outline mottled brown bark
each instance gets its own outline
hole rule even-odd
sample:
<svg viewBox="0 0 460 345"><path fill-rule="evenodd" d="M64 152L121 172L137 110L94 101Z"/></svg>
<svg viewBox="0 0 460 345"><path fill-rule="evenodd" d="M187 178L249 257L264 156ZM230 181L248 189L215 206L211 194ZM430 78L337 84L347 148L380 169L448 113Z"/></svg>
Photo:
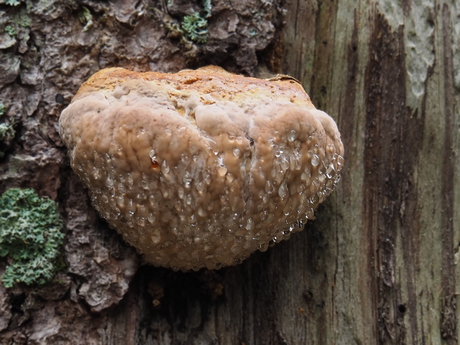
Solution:
<svg viewBox="0 0 460 345"><path fill-rule="evenodd" d="M66 224L65 269L50 286L0 288L0 344L435 344L457 344L459 336L460 316L457 308L460 276L460 198L459 127L460 76L459 9L454 0L395 1L391 0L285 1L283 11L279 1L214 1L207 44L188 44L170 33L164 14L178 21L191 10L198 10L202 4L190 1L25 1L14 7L0 1L0 28L15 27L15 35L0 30L0 99L8 108L0 123L12 123L17 134L0 144L5 156L0 159L0 192L14 186L33 189L58 201ZM284 73L301 80L316 105L336 118L346 150L343 178L337 191L318 209L316 221L308 223L304 231L262 253L256 253L240 265L219 270L182 273L141 264L141 258L95 213L83 188L69 168L65 150L55 128L58 117L82 82L100 68L117 65L138 70L174 71L214 63L241 74ZM93 24L84 31L86 23L78 18L85 8L91 13ZM1 272L7 260L0 260Z"/></svg>

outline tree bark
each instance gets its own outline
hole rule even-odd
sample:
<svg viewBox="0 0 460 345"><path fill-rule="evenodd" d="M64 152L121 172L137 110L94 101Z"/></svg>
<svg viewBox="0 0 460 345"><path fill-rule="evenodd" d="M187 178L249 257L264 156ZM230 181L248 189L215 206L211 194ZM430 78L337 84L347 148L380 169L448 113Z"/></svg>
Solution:
<svg viewBox="0 0 460 345"><path fill-rule="evenodd" d="M458 342L458 312L456 307L459 273L458 262L460 233L458 205L459 98L458 11L458 4L447 1L371 1L323 1L310 6L297 4L289 12L295 25L285 27L283 38L292 52L283 56L283 70L301 78L313 101L327 112L336 116L346 149L346 166L341 184L331 204L333 223L324 234L331 246L328 251L337 260L326 263L325 274L330 278L320 297L325 300L329 317L324 330L328 343L431 344L453 344ZM304 56L295 53L296 46L305 47L307 52ZM309 16L312 20L299 20ZM311 338L319 339L317 333Z"/></svg>
<svg viewBox="0 0 460 345"><path fill-rule="evenodd" d="M200 9L201 4L187 1L120 1L39 1L26 1L14 6L0 3L0 25L13 27L17 34L4 33L0 38L0 97L7 110L0 122L14 124L15 137L0 143L5 156L0 159L0 193L11 187L31 188L58 201L66 224L65 260L68 268L45 287L19 285L9 290L0 285L0 339L2 344L428 344L457 344L459 335L460 317L457 307L460 276L460 178L460 41L460 5L454 0L400 0L345 0L285 1L283 10L279 1L214 1L205 44L191 44L172 36L168 23ZM317 209L316 220L308 223L303 231L263 253L257 252L240 265L215 271L177 272L142 264L142 260L94 211L85 192L71 170L55 126L59 115L83 81L100 68L116 65L139 70L175 71L210 63L218 64L234 72L263 76L268 72L289 74L301 81L316 107L332 115L339 125L346 152L342 180L335 192ZM8 261L0 261L0 272Z"/></svg>

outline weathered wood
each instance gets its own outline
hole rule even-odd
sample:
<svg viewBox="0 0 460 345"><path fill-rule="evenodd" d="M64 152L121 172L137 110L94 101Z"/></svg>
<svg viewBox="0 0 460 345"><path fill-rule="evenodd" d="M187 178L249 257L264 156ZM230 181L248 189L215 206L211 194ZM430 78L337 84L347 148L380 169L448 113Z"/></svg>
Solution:
<svg viewBox="0 0 460 345"><path fill-rule="evenodd" d="M321 297L330 303L325 306L329 316L326 328L327 343L432 344L453 344L458 342L459 314L457 308L459 271L454 254L458 258L460 237L458 193L459 169L458 159L459 143L458 127L460 123L458 77L458 4L452 1L370 1L318 1L314 16L298 4L292 4L291 19L297 26L288 25L284 32L284 40L290 49L300 42L314 40L313 59L291 52L283 56L283 71L302 79L313 101L338 120L346 150L346 167L336 200L331 203L335 226L325 233L334 261L327 262L325 271L331 279ZM319 334L312 334L313 343L321 343Z"/></svg>

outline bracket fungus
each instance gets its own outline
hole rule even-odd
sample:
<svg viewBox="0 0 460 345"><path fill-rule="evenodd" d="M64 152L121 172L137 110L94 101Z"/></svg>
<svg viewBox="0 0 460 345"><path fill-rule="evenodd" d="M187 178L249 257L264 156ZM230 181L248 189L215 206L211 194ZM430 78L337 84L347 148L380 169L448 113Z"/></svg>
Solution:
<svg viewBox="0 0 460 345"><path fill-rule="evenodd" d="M154 265L184 270L204 268L212 269L239 263L257 249L265 250L269 244L289 237L292 232L301 230L300 224L313 217L315 208L332 192L340 177L344 150L336 124L330 116L314 107L301 85L292 78L281 76L267 80L238 76L212 65L198 70L185 70L175 74L151 72L141 73L115 68L101 70L83 84L69 106L63 111L60 120L60 134L69 150L71 166L89 191L92 202L103 218Z"/></svg>

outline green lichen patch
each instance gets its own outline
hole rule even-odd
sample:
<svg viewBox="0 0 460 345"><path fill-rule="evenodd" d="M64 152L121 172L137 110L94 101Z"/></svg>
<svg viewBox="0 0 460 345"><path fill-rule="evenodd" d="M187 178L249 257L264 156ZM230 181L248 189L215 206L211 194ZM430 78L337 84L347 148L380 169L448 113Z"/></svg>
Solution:
<svg viewBox="0 0 460 345"><path fill-rule="evenodd" d="M203 0L203 9L205 18L207 18L211 17L212 7L212 5L211 0Z"/></svg>
<svg viewBox="0 0 460 345"><path fill-rule="evenodd" d="M13 19L13 23L17 25L17 27L21 28L30 28L31 23L31 19L30 14L25 7L21 7L18 12L17 10L11 19Z"/></svg>
<svg viewBox="0 0 460 345"><path fill-rule="evenodd" d="M93 18L91 13L89 9L88 8L83 6L79 12L78 15L78 17L82 25L84 25L82 32L85 32L90 29L93 25Z"/></svg>
<svg viewBox="0 0 460 345"><path fill-rule="evenodd" d="M15 283L36 284L44 284L51 280L59 268L60 248L63 242L64 236L62 232L63 222L58 212L55 202L47 198L41 198L31 189L22 190L17 188L10 188L0 198L0 257L8 257L8 265L1 279L5 287L12 287Z"/></svg>
<svg viewBox="0 0 460 345"><path fill-rule="evenodd" d="M10 141L14 138L15 134L15 131L12 124L8 123L0 123L0 158L4 157L5 154L4 149L8 146ZM0 117L6 112L6 108L3 103L3 102L0 101Z"/></svg>
<svg viewBox="0 0 460 345"><path fill-rule="evenodd" d="M13 128L10 124L9 124L4 123L0 124L0 142L2 141L9 140L13 138L15 134L15 132Z"/></svg>
<svg viewBox="0 0 460 345"><path fill-rule="evenodd" d="M3 123L1 124L0 125L0 158L2 158L5 154L6 153L2 150L2 146L6 146L1 144L4 142L8 142L15 137L15 132L11 124Z"/></svg>
<svg viewBox="0 0 460 345"><path fill-rule="evenodd" d="M194 42L201 43L206 43L208 32L207 28L208 26L208 21L204 18L198 13L194 13L191 15L185 16L182 22L181 26L183 31L186 38Z"/></svg>
<svg viewBox="0 0 460 345"><path fill-rule="evenodd" d="M181 20L172 17L168 14L163 12L157 8L151 6L151 10L155 12L158 17L162 20L163 24L168 31L168 37L176 39L181 39L181 43L187 46L190 46L194 43L203 44L207 42L208 32L208 20L211 16L212 8L211 0L202 0L201 4L202 9L185 16Z"/></svg>
<svg viewBox="0 0 460 345"><path fill-rule="evenodd" d="M6 5L15 6L19 5L20 3L20 1L16 0L7 0L6 3Z"/></svg>
<svg viewBox="0 0 460 345"><path fill-rule="evenodd" d="M13 37L13 36L17 35L17 31L16 30L13 26L9 25L7 25L4 30L5 30L5 32L9 34L9 35Z"/></svg>

